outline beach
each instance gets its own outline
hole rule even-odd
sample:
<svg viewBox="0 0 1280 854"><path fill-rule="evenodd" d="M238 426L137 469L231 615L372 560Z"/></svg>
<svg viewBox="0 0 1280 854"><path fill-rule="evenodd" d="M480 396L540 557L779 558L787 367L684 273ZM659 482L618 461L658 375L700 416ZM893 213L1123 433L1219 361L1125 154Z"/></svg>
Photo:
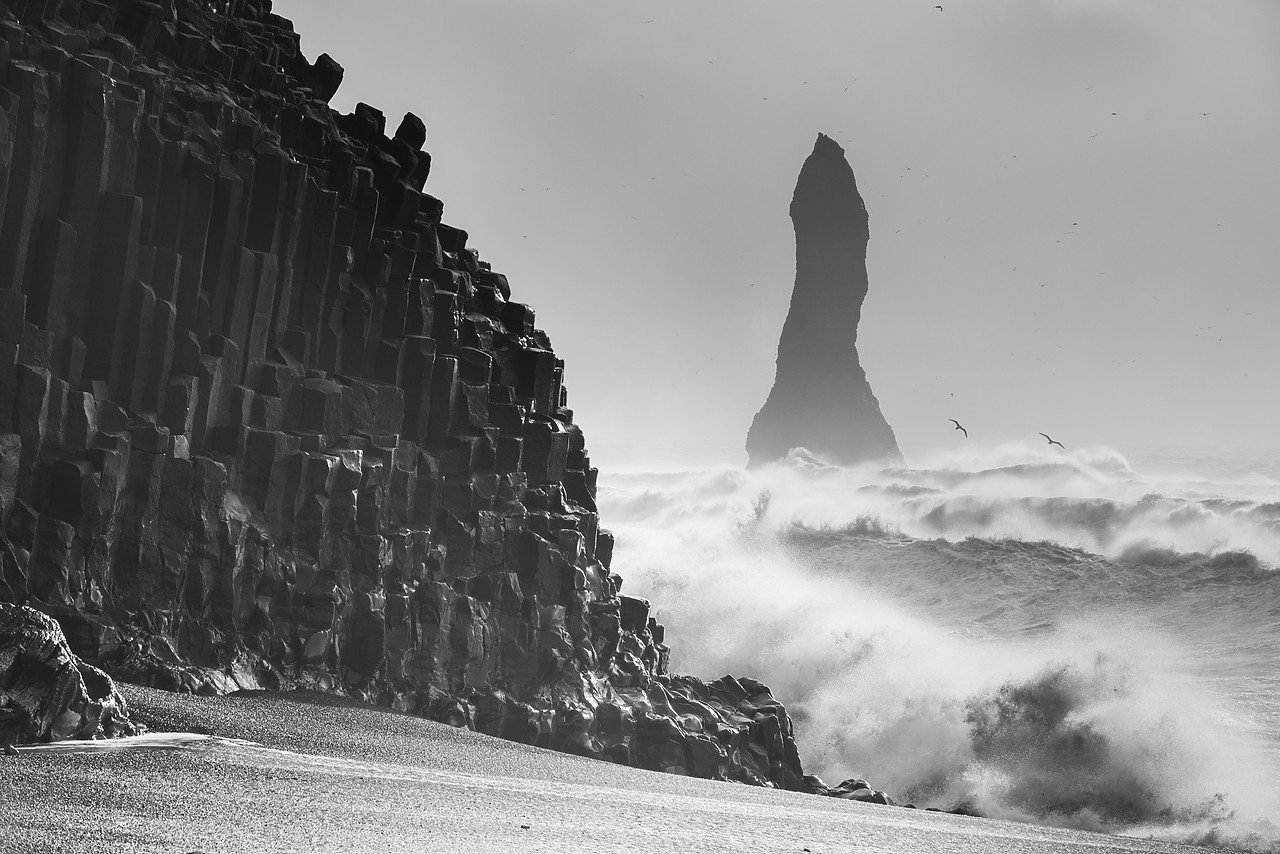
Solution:
<svg viewBox="0 0 1280 854"><path fill-rule="evenodd" d="M150 737L25 748L15 757L2 757L0 848L7 852L316 852L329 851L572 852L808 851L813 852L1166 852L1202 850L1193 847L847 801L654 773L511 743L398 713L317 695L254 693L201 699L126 685L126 694L138 719L151 723Z"/></svg>

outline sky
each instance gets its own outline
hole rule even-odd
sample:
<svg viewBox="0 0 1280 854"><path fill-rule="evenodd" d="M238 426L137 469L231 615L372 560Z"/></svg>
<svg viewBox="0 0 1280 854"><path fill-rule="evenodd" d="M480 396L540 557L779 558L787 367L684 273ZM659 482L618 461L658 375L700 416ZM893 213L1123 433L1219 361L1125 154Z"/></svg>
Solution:
<svg viewBox="0 0 1280 854"><path fill-rule="evenodd" d="M869 291L857 337L862 365L908 459L964 440L947 419L958 418L982 447L1050 434L1070 447L1105 445L1134 455L1166 448L1222 449L1280 459L1280 157L1280 3L1268 0L953 0L937 4L910 0L646 0L365 0L276 0L275 11L294 21L309 59L329 52L347 71L333 106L347 112L360 100L383 109L392 130L407 110L425 119L434 167L426 190L445 201L445 222L466 229L482 257L511 279L514 300L531 304L566 366L569 401L598 466L744 464L746 431L773 383L777 343L794 283L794 235L787 211L799 169L821 131L844 147L870 214Z"/></svg>

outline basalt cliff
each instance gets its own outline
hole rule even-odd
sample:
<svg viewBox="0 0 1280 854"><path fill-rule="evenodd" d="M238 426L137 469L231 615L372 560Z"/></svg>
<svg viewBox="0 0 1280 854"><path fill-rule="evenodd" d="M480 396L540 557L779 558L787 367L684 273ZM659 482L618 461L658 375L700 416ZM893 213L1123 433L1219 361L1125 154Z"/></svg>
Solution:
<svg viewBox="0 0 1280 854"><path fill-rule="evenodd" d="M842 147L821 133L802 167L790 207L796 238L796 278L791 303L778 346L776 379L768 398L751 425L746 444L751 466L781 459L799 446L835 464L900 463L902 458L894 436L869 385L856 348L857 329L868 288L866 257L869 234L868 214Z"/></svg>
<svg viewBox="0 0 1280 854"><path fill-rule="evenodd" d="M431 167L425 124L411 113L392 126L373 106L342 115L328 106L344 74L332 57L305 58L291 22L272 13L270 0L4 0L0 19L0 743L128 732L128 714L110 679L197 693L302 687L335 692L503 737L653 769L805 789L789 715L761 683L729 677L710 683L668 673L668 645L645 600L622 595L595 502L597 473L567 401L563 364L508 280L478 257L467 232L442 220L444 205L425 190Z"/></svg>

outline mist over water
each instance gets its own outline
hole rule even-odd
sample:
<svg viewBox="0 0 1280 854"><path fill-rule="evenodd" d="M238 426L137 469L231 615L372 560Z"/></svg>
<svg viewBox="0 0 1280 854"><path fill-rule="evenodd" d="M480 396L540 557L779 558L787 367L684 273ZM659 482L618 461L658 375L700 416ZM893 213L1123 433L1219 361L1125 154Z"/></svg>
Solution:
<svg viewBox="0 0 1280 854"><path fill-rule="evenodd" d="M1279 851L1280 829L1266 820L1280 815L1280 699L1280 483L1245 465L1228 477L1210 476L1185 464L1136 466L1106 447L1053 452L1033 444L1012 444L897 470L848 470L829 467L802 453L766 469L617 474L601 479L601 516L619 537L614 567L626 580L623 592L652 598L674 641L673 668L698 675L749 674L766 682L794 713L806 768L831 783L860 775L901 801L947 808L965 804L986 815L1042 823Z"/></svg>

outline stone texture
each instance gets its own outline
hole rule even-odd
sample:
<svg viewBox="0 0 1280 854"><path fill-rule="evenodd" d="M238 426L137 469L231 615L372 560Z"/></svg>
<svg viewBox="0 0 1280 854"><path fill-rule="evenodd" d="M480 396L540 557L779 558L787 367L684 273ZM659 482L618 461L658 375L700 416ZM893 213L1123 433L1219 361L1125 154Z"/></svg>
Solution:
<svg viewBox="0 0 1280 854"><path fill-rule="evenodd" d="M764 685L732 676L710 683L669 674L667 638L643 599L619 598L610 534L600 527L589 455L563 389L564 368L529 307L512 301L513 284L481 260L466 231L443 222L443 203L422 191L430 173L426 125L408 114L388 137L386 117L367 104L344 116L329 107L343 70L332 58L304 59L293 27L264 0L101 3L17 3L8 25L0 105L0 643L0 736L18 741L127 732L126 716L107 676L193 694L301 687L336 692L506 738L671 772L805 790L790 717Z"/></svg>
<svg viewBox="0 0 1280 854"><path fill-rule="evenodd" d="M868 214L841 146L820 133L812 152L801 168L790 209L796 236L796 279L791 303L778 346L776 378L768 398L751 425L746 442L750 465L760 465L785 457L792 448L802 447L835 464L897 464L902 458L894 436L869 385L856 349L857 329L868 288L866 253L869 237Z"/></svg>
<svg viewBox="0 0 1280 854"><path fill-rule="evenodd" d="M137 729L129 719L127 705L109 676L99 669L84 663L72 653L57 621L41 611L0 601L0 749L17 744L46 742L70 738L97 738L136 734Z"/></svg>

